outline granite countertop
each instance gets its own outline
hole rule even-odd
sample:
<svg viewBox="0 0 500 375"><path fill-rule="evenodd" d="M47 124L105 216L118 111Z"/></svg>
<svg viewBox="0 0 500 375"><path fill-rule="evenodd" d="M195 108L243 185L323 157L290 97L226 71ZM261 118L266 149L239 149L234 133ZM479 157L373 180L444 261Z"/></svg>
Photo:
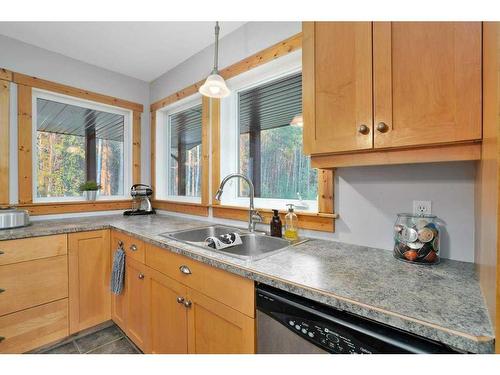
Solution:
<svg viewBox="0 0 500 375"><path fill-rule="evenodd" d="M390 325L449 345L464 351L479 353L489 353L494 351L494 334L473 264L443 259L438 266L422 266L405 263L394 259L390 251L329 241L313 239L260 260L243 260L162 237L160 233L210 225L207 221L195 220L168 215L125 217L120 215L36 221L24 228L0 231L0 240L13 239L111 228L136 236L145 241L239 275Z"/></svg>

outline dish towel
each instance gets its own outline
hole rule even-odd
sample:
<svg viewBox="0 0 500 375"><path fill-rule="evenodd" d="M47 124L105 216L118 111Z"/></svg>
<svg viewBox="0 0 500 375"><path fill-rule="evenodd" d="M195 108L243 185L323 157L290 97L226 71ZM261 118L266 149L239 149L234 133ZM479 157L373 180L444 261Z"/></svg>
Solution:
<svg viewBox="0 0 500 375"><path fill-rule="evenodd" d="M214 236L208 237L205 241L206 245L217 250L219 250L230 247L242 244L241 236L237 233L228 233L218 237Z"/></svg>
<svg viewBox="0 0 500 375"><path fill-rule="evenodd" d="M121 294L124 285L125 263L125 252L121 246L116 250L114 257L111 278L111 292L117 295Z"/></svg>

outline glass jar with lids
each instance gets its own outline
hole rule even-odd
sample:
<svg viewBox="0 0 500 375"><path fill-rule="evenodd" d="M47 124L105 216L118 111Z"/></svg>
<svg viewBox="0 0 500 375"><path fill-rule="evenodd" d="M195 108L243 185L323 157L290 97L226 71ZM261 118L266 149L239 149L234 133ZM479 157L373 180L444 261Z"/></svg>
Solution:
<svg viewBox="0 0 500 375"><path fill-rule="evenodd" d="M433 215L418 215L403 213L399 213L394 228L394 239L395 243L394 250L394 256L398 259L413 263L426 264L436 264L440 261L439 251L440 231L437 217Z"/></svg>

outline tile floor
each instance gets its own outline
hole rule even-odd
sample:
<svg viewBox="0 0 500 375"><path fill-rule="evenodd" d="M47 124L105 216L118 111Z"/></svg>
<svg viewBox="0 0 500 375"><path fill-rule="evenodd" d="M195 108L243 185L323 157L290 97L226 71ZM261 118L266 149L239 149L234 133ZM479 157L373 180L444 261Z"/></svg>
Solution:
<svg viewBox="0 0 500 375"><path fill-rule="evenodd" d="M39 354L141 354L141 352L128 338L118 326L112 324L98 330L91 331L87 333L79 334L62 342L37 352Z"/></svg>

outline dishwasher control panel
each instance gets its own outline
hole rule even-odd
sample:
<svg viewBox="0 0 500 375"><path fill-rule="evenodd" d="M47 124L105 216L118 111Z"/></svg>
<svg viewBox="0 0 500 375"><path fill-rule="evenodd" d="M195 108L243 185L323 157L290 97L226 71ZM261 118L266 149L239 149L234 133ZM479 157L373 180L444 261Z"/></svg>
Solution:
<svg viewBox="0 0 500 375"><path fill-rule="evenodd" d="M306 339L312 342L330 352L341 354L372 354L371 350L358 344L355 339L346 336L338 332L333 329L323 325L296 317L278 313L276 317L277 318L284 323L288 324L289 328L294 329L297 334L301 335Z"/></svg>

